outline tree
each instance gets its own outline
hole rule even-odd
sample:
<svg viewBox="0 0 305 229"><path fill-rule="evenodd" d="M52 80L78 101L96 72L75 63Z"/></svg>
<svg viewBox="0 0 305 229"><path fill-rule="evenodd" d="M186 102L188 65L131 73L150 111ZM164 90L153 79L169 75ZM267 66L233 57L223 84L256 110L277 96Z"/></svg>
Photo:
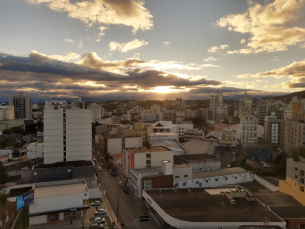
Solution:
<svg viewBox="0 0 305 229"><path fill-rule="evenodd" d="M227 118L226 117L222 123L225 124L230 124Z"/></svg>
<svg viewBox="0 0 305 229"><path fill-rule="evenodd" d="M14 132L10 129L4 129L2 132L2 134L12 134Z"/></svg>
<svg viewBox="0 0 305 229"><path fill-rule="evenodd" d="M36 126L37 130L43 132L44 123L40 121L39 120L36 124Z"/></svg>
<svg viewBox="0 0 305 229"><path fill-rule="evenodd" d="M22 134L23 135L24 133L24 129L21 127L12 127L11 130L12 130L14 134Z"/></svg>
<svg viewBox="0 0 305 229"><path fill-rule="evenodd" d="M5 149L5 146L6 148L9 144L11 140L9 138L5 137L3 138L2 139L0 143L1 148L4 149Z"/></svg>
<svg viewBox="0 0 305 229"><path fill-rule="evenodd" d="M6 191L2 192L0 192L0 206L4 206L6 204L7 200L7 199L10 195L6 193Z"/></svg>
<svg viewBox="0 0 305 229"><path fill-rule="evenodd" d="M290 153L290 156L293 157L294 161L300 161L300 157L301 157L305 158L305 147L303 146L299 146L297 147L292 149Z"/></svg>
<svg viewBox="0 0 305 229"><path fill-rule="evenodd" d="M6 181L8 176L6 172L6 168L7 169L0 160L0 184L4 184Z"/></svg>

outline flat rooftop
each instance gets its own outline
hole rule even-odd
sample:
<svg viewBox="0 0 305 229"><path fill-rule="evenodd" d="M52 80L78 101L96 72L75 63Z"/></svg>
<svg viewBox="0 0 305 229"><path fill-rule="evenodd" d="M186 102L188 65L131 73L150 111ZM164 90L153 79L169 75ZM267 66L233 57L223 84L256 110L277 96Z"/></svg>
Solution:
<svg viewBox="0 0 305 229"><path fill-rule="evenodd" d="M79 193L83 193L87 192L87 190L85 184L81 183L77 183L79 184L73 184L63 185L44 187L39 187L34 189L34 198L48 197L53 196L66 195Z"/></svg>
<svg viewBox="0 0 305 229"><path fill-rule="evenodd" d="M192 176L193 179L204 178L210 177L221 176L237 174L247 173L248 172L244 169L240 167L237 167L233 168L228 168L216 170L205 171L199 172L194 172Z"/></svg>
<svg viewBox="0 0 305 229"><path fill-rule="evenodd" d="M276 214L280 217L284 219L299 218L305 219L305 213L304 215L305 210L305 206L270 206L270 209Z"/></svg>
<svg viewBox="0 0 305 229"><path fill-rule="evenodd" d="M186 154L208 154L211 148L212 146L213 148L214 141L208 140L190 139L189 141L184 144L184 148L186 152Z"/></svg>
<svg viewBox="0 0 305 229"><path fill-rule="evenodd" d="M234 198L236 204L232 205L226 196L221 194L210 194L204 189L199 188L197 189L193 189L190 192L186 189L179 189L175 192L173 189L162 190L161 195L159 190L146 190L147 194L169 215L177 219L186 221L197 222L263 222L265 216L269 222L281 222L283 221L272 212L260 205L255 201L249 201L244 197Z"/></svg>
<svg viewBox="0 0 305 229"><path fill-rule="evenodd" d="M153 152L168 151L172 151L164 147L158 146L151 146L150 148L144 147L133 148L129 149L125 149L127 152L132 153L138 153Z"/></svg>
<svg viewBox="0 0 305 229"><path fill-rule="evenodd" d="M93 165L92 161L87 161L82 160L78 161L58 162L51 164L45 164L35 165L33 168L33 169L46 168L63 167L65 166L80 167L89 166L93 166Z"/></svg>
<svg viewBox="0 0 305 229"><path fill-rule="evenodd" d="M217 156L209 154L189 154L185 155L180 155L174 156L174 164L176 165L180 164L184 164L193 161L202 161L207 160L218 159L220 162L220 158L217 157Z"/></svg>

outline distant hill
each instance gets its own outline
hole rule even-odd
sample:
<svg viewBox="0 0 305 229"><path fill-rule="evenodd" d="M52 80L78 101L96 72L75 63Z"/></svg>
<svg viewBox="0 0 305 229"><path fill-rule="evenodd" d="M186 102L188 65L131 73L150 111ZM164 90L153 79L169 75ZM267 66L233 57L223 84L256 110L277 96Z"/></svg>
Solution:
<svg viewBox="0 0 305 229"><path fill-rule="evenodd" d="M270 99L271 98L277 100L281 100L287 102L291 101L292 97L297 96L301 98L305 98L305 90L297 92L296 92L280 96L269 97L265 97L266 99Z"/></svg>

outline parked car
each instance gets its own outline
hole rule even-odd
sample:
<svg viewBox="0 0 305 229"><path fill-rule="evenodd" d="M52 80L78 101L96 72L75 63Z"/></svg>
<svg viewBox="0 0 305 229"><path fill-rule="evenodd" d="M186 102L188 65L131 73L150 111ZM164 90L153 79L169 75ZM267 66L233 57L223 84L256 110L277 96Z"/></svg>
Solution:
<svg viewBox="0 0 305 229"><path fill-rule="evenodd" d="M267 162L264 161L259 162L263 165Z"/></svg>
<svg viewBox="0 0 305 229"><path fill-rule="evenodd" d="M105 164L105 167L108 169L110 169L110 165L109 164Z"/></svg>
<svg viewBox="0 0 305 229"><path fill-rule="evenodd" d="M105 209L98 209L97 212L96 210L94 214L97 215L103 215L107 214L107 210Z"/></svg>
<svg viewBox="0 0 305 229"><path fill-rule="evenodd" d="M122 188L124 193L128 194L128 188L124 186Z"/></svg>
<svg viewBox="0 0 305 229"><path fill-rule="evenodd" d="M101 171L102 171L102 169L99 165L98 170Z"/></svg>
<svg viewBox="0 0 305 229"><path fill-rule="evenodd" d="M123 187L123 183L120 181L119 180L118 185L121 187Z"/></svg>
<svg viewBox="0 0 305 229"><path fill-rule="evenodd" d="M100 206L101 204L101 202L99 201L95 201L91 203L90 206Z"/></svg>
<svg viewBox="0 0 305 229"><path fill-rule="evenodd" d="M104 161L103 160L103 157L101 155L100 160Z"/></svg>
<svg viewBox="0 0 305 229"><path fill-rule="evenodd" d="M270 168L270 165L266 163L263 165L263 167L268 168Z"/></svg>
<svg viewBox="0 0 305 229"><path fill-rule="evenodd" d="M102 224L106 222L105 218L97 217L96 217L94 222L100 224Z"/></svg>
<svg viewBox="0 0 305 229"><path fill-rule="evenodd" d="M104 228L104 225L102 224L94 223L90 225L89 228L90 229L97 229Z"/></svg>
<svg viewBox="0 0 305 229"><path fill-rule="evenodd" d="M28 167L25 167L21 168L21 170L26 171L24 170L29 170L29 168Z"/></svg>
<svg viewBox="0 0 305 229"><path fill-rule="evenodd" d="M19 159L20 158L17 157L13 158L13 161L18 161Z"/></svg>

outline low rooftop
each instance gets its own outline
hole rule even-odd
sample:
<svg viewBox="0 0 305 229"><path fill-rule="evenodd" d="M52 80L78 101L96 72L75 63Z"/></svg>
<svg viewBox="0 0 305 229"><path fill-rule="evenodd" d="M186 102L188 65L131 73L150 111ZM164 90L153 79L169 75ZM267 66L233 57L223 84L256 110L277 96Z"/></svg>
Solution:
<svg viewBox="0 0 305 229"><path fill-rule="evenodd" d="M214 141L212 140L206 140L192 139L190 140L184 144L184 147L187 154L208 154L211 148L212 146L213 148Z"/></svg>
<svg viewBox="0 0 305 229"><path fill-rule="evenodd" d="M189 154L185 155L180 155L174 156L174 164L176 165L183 164L187 164L188 162L195 161L201 161L210 160L208 159L213 160L217 159L219 160L221 159L215 156L216 155L206 154Z"/></svg>
<svg viewBox="0 0 305 229"><path fill-rule="evenodd" d="M168 151L172 151L164 147L158 146L151 146L150 148L144 147L133 148L129 149L125 149L127 152L132 153L140 153L153 152Z"/></svg>
<svg viewBox="0 0 305 229"><path fill-rule="evenodd" d="M171 189L161 190L144 190L167 214L177 219L186 221L197 222L263 222L265 217L270 222L283 222L275 214L262 206L255 201L249 201L245 198L242 197L234 198L236 203L232 205L225 195L216 193L214 194L209 194L205 189L199 188L193 188L190 192L186 189L179 189L176 191ZM207 189L210 190L218 190L216 189Z"/></svg>
<svg viewBox="0 0 305 229"><path fill-rule="evenodd" d="M73 161L59 162L51 164L45 164L35 165L34 164L33 169L52 168L57 167L62 167L69 166L76 167L93 166L93 165L92 161L86 161L82 160L80 161Z"/></svg>
<svg viewBox="0 0 305 229"><path fill-rule="evenodd" d="M276 214L280 217L284 219L295 218L293 219L300 218L305 219L305 213L304 215L305 210L305 206L270 206L270 209Z"/></svg>
<svg viewBox="0 0 305 229"><path fill-rule="evenodd" d="M152 145L150 146L161 146L174 151L179 151L184 153L184 151L178 142L179 141L173 140L152 140L148 142Z"/></svg>
<svg viewBox="0 0 305 229"><path fill-rule="evenodd" d="M203 178L212 177L221 176L237 174L247 173L248 172L244 169L240 167L237 167L233 168L227 168L216 170L205 171L199 172L194 172L192 176L193 179Z"/></svg>

